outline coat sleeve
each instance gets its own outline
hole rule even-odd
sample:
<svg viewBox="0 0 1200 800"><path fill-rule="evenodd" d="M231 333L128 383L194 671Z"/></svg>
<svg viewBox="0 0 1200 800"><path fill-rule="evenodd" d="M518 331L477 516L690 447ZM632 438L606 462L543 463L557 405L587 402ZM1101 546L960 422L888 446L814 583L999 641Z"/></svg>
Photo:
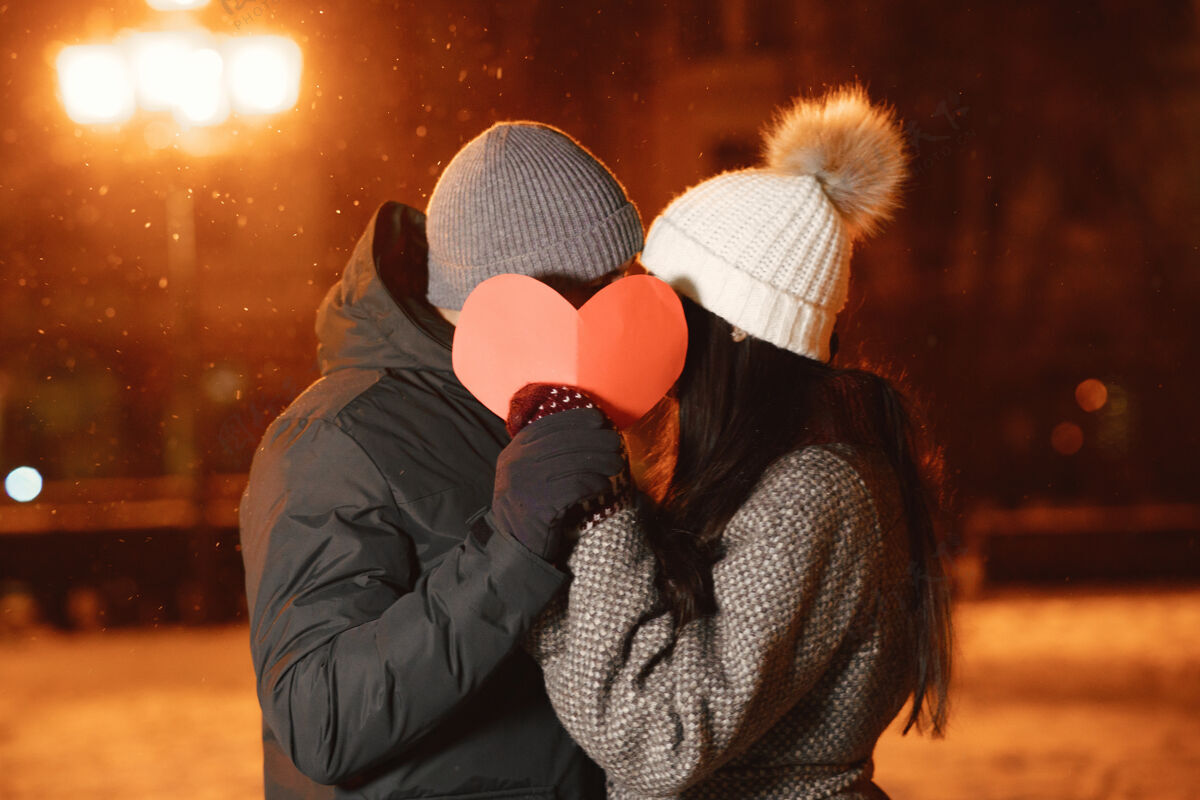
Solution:
<svg viewBox="0 0 1200 800"><path fill-rule="evenodd" d="M632 509L623 509L583 535L569 563L574 576L566 602L550 608L531 635L529 647L542 665L551 701L569 733L618 785L652 796L673 796L698 781L748 747L785 714L824 673L870 589L875 521L866 487L848 464L828 452L811 449L792 455L769 470L744 507L735 515L725 533L726 555L713 569L717 614L695 620L676 632L654 589L656 565Z"/></svg>
<svg viewBox="0 0 1200 800"><path fill-rule="evenodd" d="M567 577L505 535L495 534L483 542L471 535L428 572L420 575L414 546L386 479L354 439L333 423L317 419L279 419L272 425L254 461L239 516L250 610L251 648L260 703L267 723L300 771L322 784L339 783L392 757L433 729L498 666Z"/></svg>

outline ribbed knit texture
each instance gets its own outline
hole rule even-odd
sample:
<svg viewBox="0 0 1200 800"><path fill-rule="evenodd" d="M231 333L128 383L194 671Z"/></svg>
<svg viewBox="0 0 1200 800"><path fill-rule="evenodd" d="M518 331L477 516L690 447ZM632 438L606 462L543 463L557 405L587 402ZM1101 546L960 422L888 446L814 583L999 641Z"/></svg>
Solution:
<svg viewBox="0 0 1200 800"><path fill-rule="evenodd" d="M786 349L822 361L829 359L828 345L835 321L848 296L850 243L842 220L815 177L788 175L760 168L725 173L703 182L677 197L652 224L640 259L647 269L711 312L756 337Z"/></svg>
<svg viewBox="0 0 1200 800"><path fill-rule="evenodd" d="M502 273L518 273L541 279L563 275L585 283L609 274L642 249L643 232L638 212L615 177L598 159L561 130L535 123L497 123L464 146L444 170L429 200L426 229L429 248L429 277L427 297L434 306L459 310L471 290L483 280Z"/></svg>
<svg viewBox="0 0 1200 800"><path fill-rule="evenodd" d="M882 456L867 458L841 445L800 449L772 465L722 534L726 552L712 572L718 611L676 630L655 589L656 563L633 508L627 506L584 533L568 563L574 577L568 592L545 611L525 643L541 664L552 704L570 734L607 773L610 797L625 800L672 797L694 800L813 800L830 797L878 800L887 797L872 782L872 752L878 737L903 706L915 682L906 658L912 647L908 596L908 547L895 479Z"/></svg>

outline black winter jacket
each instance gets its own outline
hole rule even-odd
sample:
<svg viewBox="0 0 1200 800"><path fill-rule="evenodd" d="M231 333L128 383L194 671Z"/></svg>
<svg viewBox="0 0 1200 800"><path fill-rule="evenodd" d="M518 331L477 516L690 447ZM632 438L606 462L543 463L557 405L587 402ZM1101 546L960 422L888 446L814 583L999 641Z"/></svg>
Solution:
<svg viewBox="0 0 1200 800"><path fill-rule="evenodd" d="M514 645L567 578L505 534L469 536L471 518L490 503L496 457L508 440L502 421L477 402L457 381L451 369L451 327L421 299L393 299L379 273L424 267L423 215L410 208L391 202L377 210L338 283L324 299L317 316L321 377L270 425L255 455L239 514L250 612L251 648L263 718L266 798L602 798L603 774L567 736L547 700L540 672L530 657ZM388 286L420 285L403 274Z"/></svg>

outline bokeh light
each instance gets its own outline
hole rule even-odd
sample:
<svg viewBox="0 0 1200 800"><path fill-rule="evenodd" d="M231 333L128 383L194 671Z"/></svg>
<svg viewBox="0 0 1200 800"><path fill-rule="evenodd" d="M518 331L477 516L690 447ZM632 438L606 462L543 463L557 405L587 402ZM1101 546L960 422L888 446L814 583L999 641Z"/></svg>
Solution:
<svg viewBox="0 0 1200 800"><path fill-rule="evenodd" d="M121 122L131 117L135 109L134 84L126 61L120 49L110 45L80 45L63 48L56 61L60 92L68 116L77 123L88 124Z"/></svg>
<svg viewBox="0 0 1200 800"><path fill-rule="evenodd" d="M1104 383L1096 379L1087 379L1078 384L1075 390L1075 398L1081 409L1087 412L1093 412L1103 408L1108 399L1108 390Z"/></svg>
<svg viewBox="0 0 1200 800"><path fill-rule="evenodd" d="M220 53L209 47L203 47L186 54L185 64L174 108L175 117L181 125L215 125L225 120L229 114L228 98L222 84L223 62Z"/></svg>
<svg viewBox="0 0 1200 800"><path fill-rule="evenodd" d="M155 10L164 11L190 10L200 8L206 6L210 0L147 0L148 5Z"/></svg>
<svg viewBox="0 0 1200 800"><path fill-rule="evenodd" d="M1082 429L1077 424L1070 422L1062 422L1055 427L1051 434L1051 444L1054 450L1062 455L1072 455L1078 452L1082 447L1084 440Z"/></svg>
<svg viewBox="0 0 1200 800"><path fill-rule="evenodd" d="M33 468L26 465L12 470L5 478L5 490L9 497L19 502L29 502L36 498L42 490L43 480L39 472Z"/></svg>
<svg viewBox="0 0 1200 800"><path fill-rule="evenodd" d="M182 31L133 33L122 41L136 80L138 105L145 110L156 111L170 110L179 104L179 88L185 84L190 54L201 45L199 37Z"/></svg>
<svg viewBox="0 0 1200 800"><path fill-rule="evenodd" d="M204 373L202 384L204 394L211 402L225 404L234 402L240 398L245 389L245 382L243 376L234 369L226 365L221 365L208 370Z"/></svg>
<svg viewBox="0 0 1200 800"><path fill-rule="evenodd" d="M182 129L223 123L233 110L246 115L272 114L291 108L298 101L303 58L299 45L284 36L214 36L201 28L148 32L124 32L115 45L89 45L64 48L57 64L64 103L71 118L78 123L124 122L139 108L152 112L170 111ZM152 147L159 150L163 144L156 136Z"/></svg>
<svg viewBox="0 0 1200 800"><path fill-rule="evenodd" d="M234 107L239 113L248 114L276 113L292 107L298 99L302 60L301 50L295 42L280 36L233 37L226 42L225 49L228 71L228 85Z"/></svg>

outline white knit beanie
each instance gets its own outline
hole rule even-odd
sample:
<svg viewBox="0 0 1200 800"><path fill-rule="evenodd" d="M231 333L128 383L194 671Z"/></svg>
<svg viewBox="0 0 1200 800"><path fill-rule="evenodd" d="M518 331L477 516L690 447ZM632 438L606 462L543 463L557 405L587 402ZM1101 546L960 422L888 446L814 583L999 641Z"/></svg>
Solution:
<svg viewBox="0 0 1200 800"><path fill-rule="evenodd" d="M723 173L692 187L674 200L651 224L641 261L648 270L709 311L751 335L807 357L827 361L835 318L846 302L849 285L849 262L853 241L874 232L896 206L906 162L901 130L890 109L871 105L863 89L849 86L813 100L800 100L780 114L765 136L765 167Z"/></svg>

